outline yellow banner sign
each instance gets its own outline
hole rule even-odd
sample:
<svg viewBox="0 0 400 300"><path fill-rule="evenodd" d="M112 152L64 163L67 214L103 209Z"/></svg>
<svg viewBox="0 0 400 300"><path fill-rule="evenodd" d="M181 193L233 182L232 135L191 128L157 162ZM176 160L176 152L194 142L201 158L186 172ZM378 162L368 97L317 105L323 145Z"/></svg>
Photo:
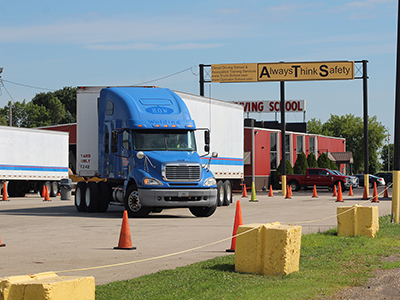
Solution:
<svg viewBox="0 0 400 300"><path fill-rule="evenodd" d="M331 62L313 62L285 63L264 63L242 64L227 64L211 65L211 82L247 82L270 81L290 81L313 80L350 80L354 79L354 62L344 61L335 61Z"/></svg>

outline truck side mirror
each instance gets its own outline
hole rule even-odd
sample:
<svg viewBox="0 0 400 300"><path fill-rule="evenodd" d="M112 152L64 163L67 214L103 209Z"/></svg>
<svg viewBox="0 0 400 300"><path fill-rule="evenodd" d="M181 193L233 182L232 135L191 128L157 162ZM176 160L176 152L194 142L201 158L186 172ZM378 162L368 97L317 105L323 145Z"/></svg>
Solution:
<svg viewBox="0 0 400 300"><path fill-rule="evenodd" d="M204 143L207 145L211 144L210 143L210 134L208 130L207 129L204 133Z"/></svg>
<svg viewBox="0 0 400 300"><path fill-rule="evenodd" d="M204 133L204 143L205 143L204 147L204 151L208 153L209 153L210 149L209 142L210 144L210 134L208 130L207 129Z"/></svg>
<svg viewBox="0 0 400 300"><path fill-rule="evenodd" d="M112 131L111 144L111 151L112 153L116 153L118 150L118 135L117 131L113 130L115 131Z"/></svg>

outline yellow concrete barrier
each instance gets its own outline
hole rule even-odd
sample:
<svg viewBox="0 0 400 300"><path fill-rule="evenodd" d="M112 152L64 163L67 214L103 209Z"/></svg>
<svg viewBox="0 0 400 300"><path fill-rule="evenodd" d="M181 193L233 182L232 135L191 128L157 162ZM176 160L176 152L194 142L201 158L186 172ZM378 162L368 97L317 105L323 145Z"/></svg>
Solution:
<svg viewBox="0 0 400 300"><path fill-rule="evenodd" d="M70 300L74 299L85 300L95 300L95 282L94 277L63 276L59 276L52 272L47 273L41 273L33 275L16 276L4 278L0 278L0 300Z"/></svg>
<svg viewBox="0 0 400 300"><path fill-rule="evenodd" d="M377 206L368 207L364 207L360 205L356 205L352 207L348 206L338 207L337 212L338 236L354 236L361 235L373 238L376 234L379 229L379 214Z"/></svg>
<svg viewBox="0 0 400 300"><path fill-rule="evenodd" d="M301 241L301 226L282 225L278 222L266 224L252 224L239 226L237 234L250 231L247 233L237 237L235 252L235 269L237 272L250 273L261 275L279 275L288 274L299 270L299 264Z"/></svg>

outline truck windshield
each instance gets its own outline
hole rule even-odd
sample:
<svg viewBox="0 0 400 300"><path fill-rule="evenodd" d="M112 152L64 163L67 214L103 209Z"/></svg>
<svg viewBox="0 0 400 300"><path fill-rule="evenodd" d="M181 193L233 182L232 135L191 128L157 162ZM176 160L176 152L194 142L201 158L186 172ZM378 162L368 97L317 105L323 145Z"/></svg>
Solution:
<svg viewBox="0 0 400 300"><path fill-rule="evenodd" d="M139 151L196 151L196 148L194 131L180 130L142 130L138 131L133 131L133 138L134 150Z"/></svg>

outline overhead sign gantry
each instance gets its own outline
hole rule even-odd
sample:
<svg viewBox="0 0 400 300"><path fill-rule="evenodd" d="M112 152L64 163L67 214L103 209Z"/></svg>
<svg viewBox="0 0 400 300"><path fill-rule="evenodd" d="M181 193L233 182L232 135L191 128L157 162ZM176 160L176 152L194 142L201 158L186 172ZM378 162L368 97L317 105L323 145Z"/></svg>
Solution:
<svg viewBox="0 0 400 300"><path fill-rule="evenodd" d="M252 82L275 81L298 81L321 80L350 80L354 79L354 62L350 61L336 61L324 62L294 62L288 63L284 62L278 63L269 63L215 64L211 65L211 82L229 83L230 82Z"/></svg>

